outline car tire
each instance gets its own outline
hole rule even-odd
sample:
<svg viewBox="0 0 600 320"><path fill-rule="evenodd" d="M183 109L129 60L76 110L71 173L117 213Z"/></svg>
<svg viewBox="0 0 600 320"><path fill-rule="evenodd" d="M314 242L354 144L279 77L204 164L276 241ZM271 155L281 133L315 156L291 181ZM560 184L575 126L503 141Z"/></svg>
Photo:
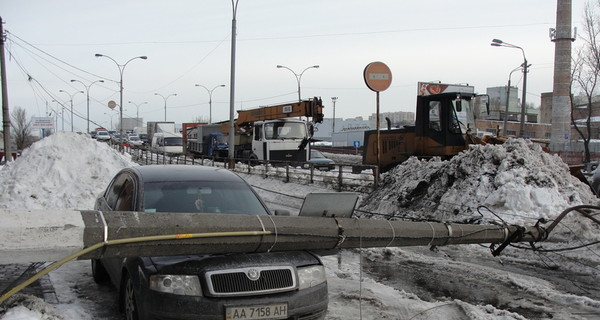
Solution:
<svg viewBox="0 0 600 320"><path fill-rule="evenodd" d="M135 293L133 281L131 279L128 275L125 275L123 280L124 284L122 295L122 302L123 310L125 314L125 320L140 320L138 309L137 299Z"/></svg>
<svg viewBox="0 0 600 320"><path fill-rule="evenodd" d="M92 259L91 262L93 279L96 283L100 284L104 284L108 282L109 282L110 279L108 273L100 260L96 259Z"/></svg>

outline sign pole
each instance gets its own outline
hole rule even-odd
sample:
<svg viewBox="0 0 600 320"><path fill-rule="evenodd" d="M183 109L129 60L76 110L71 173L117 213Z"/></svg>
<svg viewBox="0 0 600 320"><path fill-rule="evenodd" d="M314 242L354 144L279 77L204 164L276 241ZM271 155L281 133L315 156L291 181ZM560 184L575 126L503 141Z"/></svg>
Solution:
<svg viewBox="0 0 600 320"><path fill-rule="evenodd" d="M380 129L380 101L379 97L380 97L379 91L376 91L376 120L377 140L377 146L376 150L377 160L377 167L380 168L381 160L380 162L380 157L381 153L380 152L381 148Z"/></svg>
<svg viewBox="0 0 600 320"><path fill-rule="evenodd" d="M367 87L376 93L376 144L377 167L379 168L379 173L381 170L381 150L380 127L380 97L379 93L388 89L391 84L392 78L391 72L387 65L381 62L372 62L365 67L363 76Z"/></svg>

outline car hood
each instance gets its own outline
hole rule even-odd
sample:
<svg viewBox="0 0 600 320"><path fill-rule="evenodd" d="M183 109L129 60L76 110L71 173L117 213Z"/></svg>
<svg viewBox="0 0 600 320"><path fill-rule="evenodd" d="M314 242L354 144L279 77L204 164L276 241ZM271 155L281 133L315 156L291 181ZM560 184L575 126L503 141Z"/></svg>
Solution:
<svg viewBox="0 0 600 320"><path fill-rule="evenodd" d="M296 267L308 265L321 264L320 259L313 253L306 251L291 251L287 252L254 253L244 254L214 255L195 255L183 256L151 257L147 258L159 273L168 274L195 274L215 270L263 266L292 266Z"/></svg>

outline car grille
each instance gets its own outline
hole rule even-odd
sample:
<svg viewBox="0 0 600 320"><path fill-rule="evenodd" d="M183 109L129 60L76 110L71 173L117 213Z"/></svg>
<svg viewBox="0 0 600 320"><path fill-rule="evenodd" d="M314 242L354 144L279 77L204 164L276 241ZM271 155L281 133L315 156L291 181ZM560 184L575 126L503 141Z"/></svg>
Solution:
<svg viewBox="0 0 600 320"><path fill-rule="evenodd" d="M206 273L206 278L209 294L216 297L267 294L294 290L297 286L296 276L293 267L285 266L265 267L251 268L233 269L213 271Z"/></svg>

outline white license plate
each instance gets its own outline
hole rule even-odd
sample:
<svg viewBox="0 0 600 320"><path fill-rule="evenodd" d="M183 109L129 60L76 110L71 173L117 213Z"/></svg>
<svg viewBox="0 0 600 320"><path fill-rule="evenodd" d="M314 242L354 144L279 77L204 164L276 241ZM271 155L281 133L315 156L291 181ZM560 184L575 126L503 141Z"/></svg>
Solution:
<svg viewBox="0 0 600 320"><path fill-rule="evenodd" d="M232 307L226 307L226 320L253 320L276 319L283 319L287 318L287 304L273 304L271 305L258 305L254 306Z"/></svg>

